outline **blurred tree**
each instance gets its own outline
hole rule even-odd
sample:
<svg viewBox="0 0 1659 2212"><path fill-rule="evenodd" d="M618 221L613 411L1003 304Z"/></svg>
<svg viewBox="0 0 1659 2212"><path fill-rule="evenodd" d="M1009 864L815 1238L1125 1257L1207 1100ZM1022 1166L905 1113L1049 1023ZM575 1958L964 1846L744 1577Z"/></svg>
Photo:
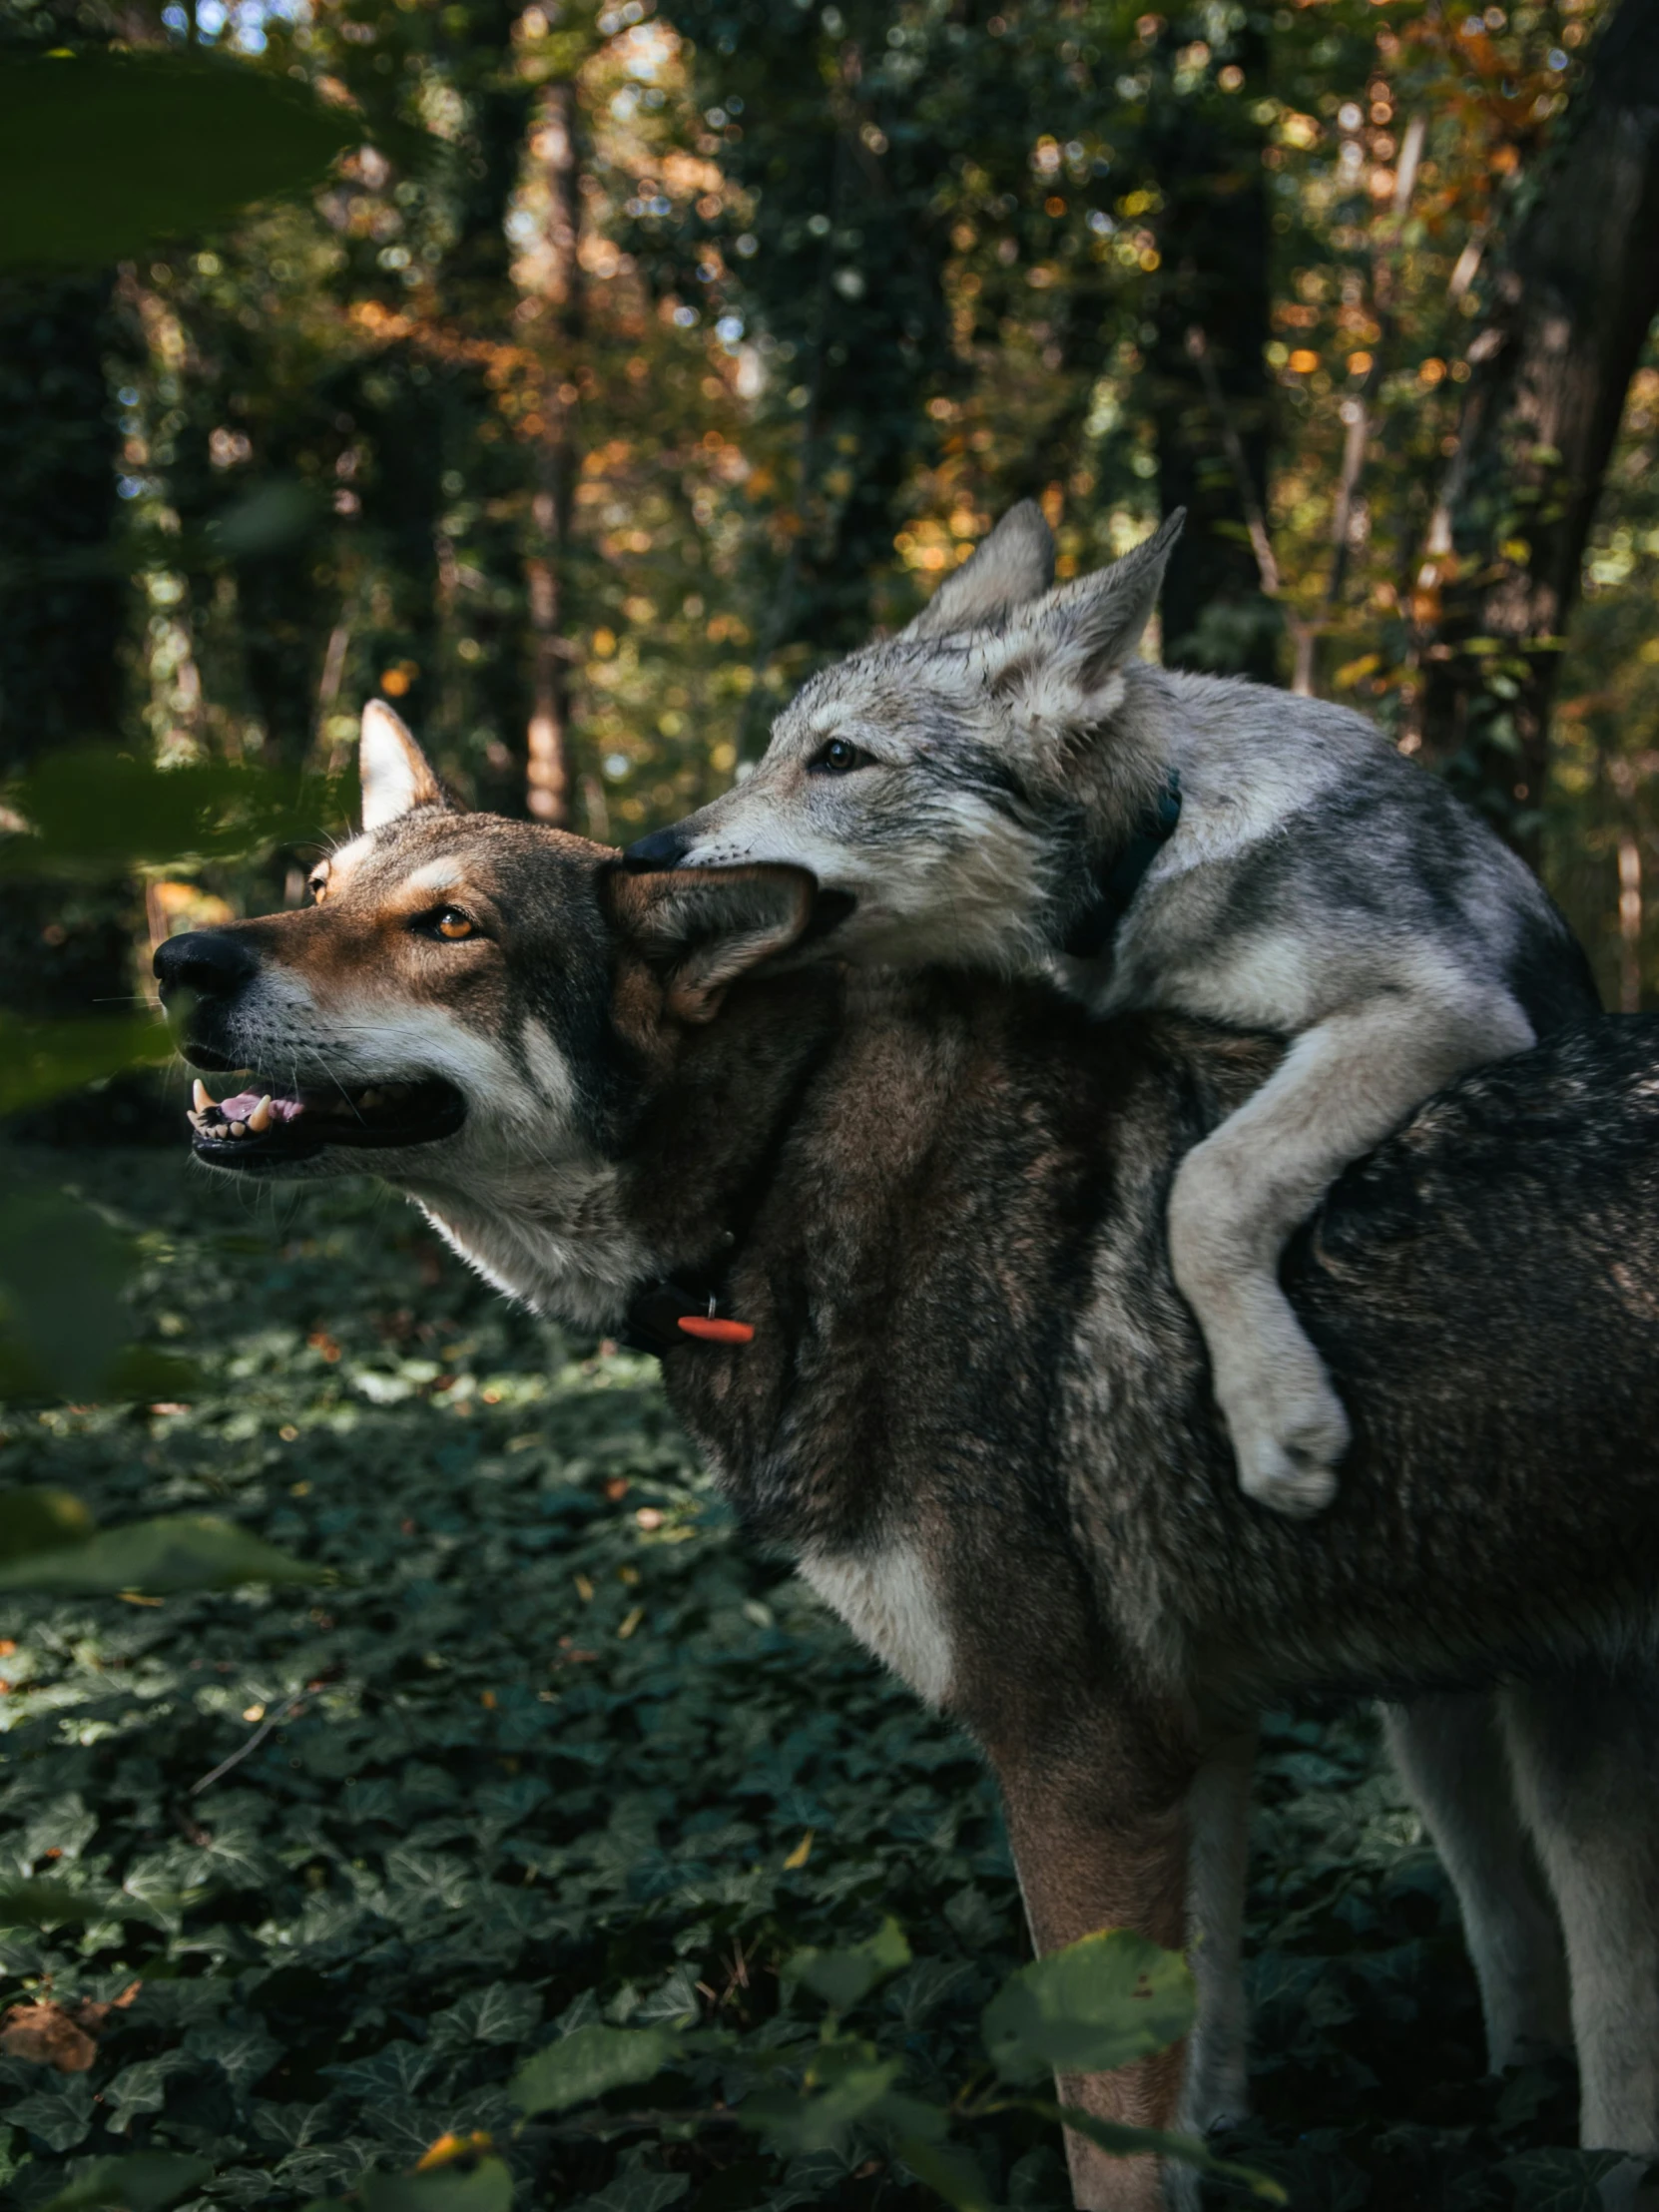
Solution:
<svg viewBox="0 0 1659 2212"><path fill-rule="evenodd" d="M1659 305L1659 11L1647 0L1623 0L1598 42L1589 82L1574 105L1565 142L1539 163L1531 198L1517 213L1489 291L1488 312L1467 354L1474 366L1452 461L1429 527L1418 583L1413 734L1420 735L1424 758L1459 782L1534 862L1539 856L1549 765L1549 715L1563 635L1578 597L1583 556L1630 385Z"/></svg>
<svg viewBox="0 0 1659 2212"><path fill-rule="evenodd" d="M1536 816L1549 659L1478 648L1503 633L1482 598L1517 567L1556 596L1516 620L1558 628L1583 556L1609 681L1569 679L1546 797L1548 862L1614 979L1646 976L1645 918L1629 933L1647 751L1590 696L1646 699L1640 636L1651 585L1641 439L1625 433L1599 522L1579 448L1557 440L1579 489L1570 515L1509 465L1532 307L1503 306L1501 283L1538 298L1588 150L1609 163L1643 105L1635 66L1585 74L1606 0L1516 0L1472 16L1395 0L1156 9L1139 0L466 0L432 11L381 0L319 0L304 16L124 18L122 37L241 49L236 67L306 78L386 141L349 154L311 203L257 209L204 242L131 261L98 297L137 337L136 369L50 339L56 370L86 383L72 402L95 563L8 562L5 589L85 594L89 615L30 601L42 653L0 648L63 720L80 686L156 757L343 766L362 699L381 690L411 716L463 796L620 837L711 797L814 663L905 618L1014 497L1038 496L1057 528L1062 576L1119 553L1176 501L1192 515L1163 614L1170 659L1281 675L1361 704L1400 740ZM1595 343L1594 439L1604 451L1643 320L1635 222L1597 231L1596 330L1621 334ZM213 861L152 898L155 927L272 893L272 877ZM23 382L13 346L12 501L54 466L46 380ZM1510 483L1533 500L1521 531L1477 487ZM1505 748L1503 714L1529 719L1527 774ZM1445 696L1481 741L1443 740ZM1618 132L1594 105L1617 78ZM295 897L302 853L276 860Z"/></svg>
<svg viewBox="0 0 1659 2212"><path fill-rule="evenodd" d="M1264 135L1245 88L1266 84L1267 39L1259 17L1245 17L1219 52L1206 37L1214 10L1160 23L1139 40L1151 78L1138 150L1157 200L1158 268L1151 286L1151 325L1143 387L1154 430L1160 502L1165 514L1185 507L1188 520L1171 558L1162 602L1164 652L1173 663L1271 680L1278 672L1281 615L1265 595L1259 554L1250 537L1268 508L1275 400L1267 362L1272 290L1269 176L1263 164Z"/></svg>

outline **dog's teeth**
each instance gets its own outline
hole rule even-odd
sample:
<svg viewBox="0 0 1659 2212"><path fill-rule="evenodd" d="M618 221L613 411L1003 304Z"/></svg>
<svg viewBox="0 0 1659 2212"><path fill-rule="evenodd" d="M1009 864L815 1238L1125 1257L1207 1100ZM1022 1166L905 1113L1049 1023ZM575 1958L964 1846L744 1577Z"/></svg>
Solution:
<svg viewBox="0 0 1659 2212"><path fill-rule="evenodd" d="M212 1098L203 1082L198 1077L193 1084L193 1100L196 1111L202 1113L217 1106L219 1102Z"/></svg>
<svg viewBox="0 0 1659 2212"><path fill-rule="evenodd" d="M371 1087L361 1092L356 1101L358 1106L365 1109L372 1109L380 1106L383 1102L383 1095L377 1088Z"/></svg>
<svg viewBox="0 0 1659 2212"><path fill-rule="evenodd" d="M231 1132L228 1124L224 1122L218 1122L210 1126L206 1133L216 1141L228 1138Z"/></svg>
<svg viewBox="0 0 1659 2212"><path fill-rule="evenodd" d="M247 1127L250 1132L260 1134L269 1128L273 1117L272 1112L273 1102L272 1095L265 1095L248 1117Z"/></svg>
<svg viewBox="0 0 1659 2212"><path fill-rule="evenodd" d="M249 1126L247 1122L242 1120L235 1120L230 1125L230 1133L233 1137L240 1138L245 1137L249 1132Z"/></svg>

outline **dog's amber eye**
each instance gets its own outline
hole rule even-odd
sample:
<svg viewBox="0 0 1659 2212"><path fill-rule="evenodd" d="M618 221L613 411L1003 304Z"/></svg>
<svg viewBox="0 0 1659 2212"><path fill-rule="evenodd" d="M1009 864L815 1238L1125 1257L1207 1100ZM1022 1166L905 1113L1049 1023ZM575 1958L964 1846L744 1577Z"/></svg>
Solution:
<svg viewBox="0 0 1659 2212"><path fill-rule="evenodd" d="M847 773L870 763L870 757L844 738L835 738L829 741L809 764L811 770L838 775Z"/></svg>
<svg viewBox="0 0 1659 2212"><path fill-rule="evenodd" d="M474 925L471 919L458 908L448 907L441 910L436 919L437 933L446 939L454 941L470 937L474 932Z"/></svg>

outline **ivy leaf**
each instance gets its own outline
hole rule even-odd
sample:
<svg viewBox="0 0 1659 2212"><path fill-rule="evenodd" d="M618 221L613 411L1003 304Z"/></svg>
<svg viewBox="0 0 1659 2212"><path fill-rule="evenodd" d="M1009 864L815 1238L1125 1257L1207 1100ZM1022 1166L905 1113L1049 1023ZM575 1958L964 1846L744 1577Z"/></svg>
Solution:
<svg viewBox="0 0 1659 2212"><path fill-rule="evenodd" d="M49 1928L62 1925L92 1923L106 1919L120 1902L104 1890L76 1890L63 1883L41 1878L0 1878L0 1928L26 1926Z"/></svg>
<svg viewBox="0 0 1659 2212"><path fill-rule="evenodd" d="M153 1595L232 1588L251 1581L284 1585L322 1580L325 1570L305 1564L225 1519L207 1515L180 1515L130 1523L104 1531L83 1544L59 1547L0 1566L0 1589L30 1589L59 1594L88 1595L115 1594L131 1590Z"/></svg>
<svg viewBox="0 0 1659 2212"><path fill-rule="evenodd" d="M506 2091L512 2103L527 2116L593 2101L616 2088L646 2081L667 2067L681 2052L681 2037L665 2028L628 2029L597 2025L577 2028L530 2059L512 2078Z"/></svg>
<svg viewBox="0 0 1659 2212"><path fill-rule="evenodd" d="M633 2017L643 2024L688 2027L695 2025L702 2015L695 1971L684 1962L674 1969L664 1984L643 1999Z"/></svg>
<svg viewBox="0 0 1659 2212"><path fill-rule="evenodd" d="M140 1066L165 1064L173 1058L173 1042L166 1028L150 1015L29 1018L8 1015L0 1019L0 1115L18 1112L80 1087Z"/></svg>
<svg viewBox="0 0 1659 2212"><path fill-rule="evenodd" d="M821 2090L801 2093L770 2089L757 2091L746 2100L736 2113L740 2124L761 2135L770 2148L786 2155L830 2149L838 2144L855 2121L878 2117L878 2110L901 2070L902 2060L851 2065L839 2073Z"/></svg>
<svg viewBox="0 0 1659 2212"><path fill-rule="evenodd" d="M1284 2186L1256 2169L1214 2157L1198 2138L1106 2121L1076 2107L1056 2107L1031 2099L1028 2108L1061 2123L1113 2155L1126 2157L1149 2154L1182 2163L1214 2177L1241 2182L1257 2197L1269 2203L1284 2204L1290 2200Z"/></svg>
<svg viewBox="0 0 1659 2212"><path fill-rule="evenodd" d="M334 156L370 135L360 119L339 108L327 108L288 82L224 56L96 53L7 56L0 70L0 104L7 116L0 166L0 262L14 266L102 266L134 254L161 236L208 226L251 202L299 191L320 180Z"/></svg>
<svg viewBox="0 0 1659 2212"><path fill-rule="evenodd" d="M169 2153L145 2152L102 2158L42 2207L40 2212L94 2212L94 2208L119 2207L124 2212L160 2212L212 2176L213 2166L201 2159Z"/></svg>
<svg viewBox="0 0 1659 2212"><path fill-rule="evenodd" d="M895 2142L896 2153L924 2187L934 2192L957 2212L995 2212L995 2201L977 2159L964 2146L906 2137Z"/></svg>
<svg viewBox="0 0 1659 2212"><path fill-rule="evenodd" d="M511 2174L502 2160L487 2156L468 2172L451 2166L399 2176L371 2173L365 2176L359 2188L365 2212L510 2212L513 2192Z"/></svg>
<svg viewBox="0 0 1659 2212"><path fill-rule="evenodd" d="M193 2026L184 2039L184 2050L193 2057L217 2062L236 2089L250 2089L281 2056L284 2046L256 2021L217 2020Z"/></svg>
<svg viewBox="0 0 1659 2212"><path fill-rule="evenodd" d="M84 1542L96 1532L95 1520L83 1501L66 1492L38 1486L19 1486L0 1490L0 1563L51 1550L63 1545Z"/></svg>
<svg viewBox="0 0 1659 2212"><path fill-rule="evenodd" d="M621 2174L607 2187L582 2201L578 2212L663 2212L687 2193L691 2185L689 2175L646 2170L635 2166Z"/></svg>
<svg viewBox="0 0 1659 2212"><path fill-rule="evenodd" d="M910 1962L911 1952L899 1925L889 1917L875 1936L856 1945L835 1949L806 1948L795 1953L783 1966L784 1978L799 1981L825 1999L836 2012L844 2012L863 1998L871 1989Z"/></svg>
<svg viewBox="0 0 1659 2212"><path fill-rule="evenodd" d="M497 1982L465 1996L432 2018L431 2028L434 2041L500 2043L525 2041L541 2019L542 1999L536 1990L524 1984Z"/></svg>
<svg viewBox="0 0 1659 2212"><path fill-rule="evenodd" d="M1605 2202L1602 2183L1621 2168L1629 2168L1634 2181L1640 2162L1619 2151L1545 2148L1520 2153L1503 2160L1497 2170L1512 2182L1516 2212L1601 2212Z"/></svg>
<svg viewBox="0 0 1659 2212"><path fill-rule="evenodd" d="M65 2077L56 2085L20 2099L10 2107L7 2116L13 2124L24 2127L54 2151L64 2152L82 2141L91 2129L94 2092L90 2080L84 2073Z"/></svg>
<svg viewBox="0 0 1659 2212"><path fill-rule="evenodd" d="M1091 1935L1018 1970L985 2008L981 2021L986 2049L999 2074L1009 2081L1030 2082L1048 2071L1108 2071L1168 2047L1191 2029L1195 2006L1194 1981L1184 1958L1130 1932L1118 1930Z"/></svg>
<svg viewBox="0 0 1659 2212"><path fill-rule="evenodd" d="M7 791L8 806L28 828L0 842L0 874L52 875L104 881L139 866L188 865L255 854L314 830L317 823L348 813L350 787L267 768L207 761L167 770L104 746L53 748ZM0 153L0 195L6 159ZM7 73L0 64L0 91Z"/></svg>

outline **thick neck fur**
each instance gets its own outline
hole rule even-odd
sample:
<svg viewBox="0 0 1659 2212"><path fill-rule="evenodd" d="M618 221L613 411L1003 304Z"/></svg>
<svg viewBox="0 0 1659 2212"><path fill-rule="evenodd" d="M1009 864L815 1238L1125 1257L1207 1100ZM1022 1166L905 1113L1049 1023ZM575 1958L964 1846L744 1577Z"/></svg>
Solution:
<svg viewBox="0 0 1659 2212"><path fill-rule="evenodd" d="M622 1162L593 1146L484 1173L469 1164L465 1181L411 1180L403 1185L457 1252L500 1290L571 1326L607 1331L620 1327L633 1296L652 1283L699 1272L728 1255L733 1229L751 1207L749 1186L798 1094L802 1073L834 1030L842 993L839 970L822 967L735 990L718 1023L669 1029L636 1062L637 1095L619 1124L627 1152Z"/></svg>
<svg viewBox="0 0 1659 2212"><path fill-rule="evenodd" d="M1045 950L1066 941L1072 923L1094 897L1099 874L1141 830L1148 810L1165 789L1171 768L1179 766L1181 725L1179 709L1163 671L1133 660L1113 680L1101 719L1089 731L1057 733L1036 752L1031 794L1043 821L1061 826L1061 835L1048 839L1049 910L1040 923Z"/></svg>

